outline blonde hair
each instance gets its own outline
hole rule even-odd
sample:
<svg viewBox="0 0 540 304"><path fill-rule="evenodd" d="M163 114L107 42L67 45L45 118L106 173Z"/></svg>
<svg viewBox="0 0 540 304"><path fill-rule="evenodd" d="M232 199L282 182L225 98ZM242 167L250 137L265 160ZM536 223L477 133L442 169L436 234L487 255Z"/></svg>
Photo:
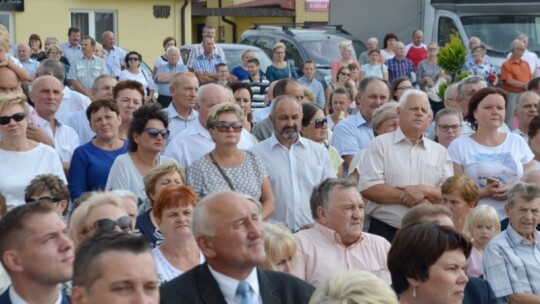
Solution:
<svg viewBox="0 0 540 304"><path fill-rule="evenodd" d="M310 103L316 103L316 97L314 93L310 88L306 86L301 86L303 87L304 97L304 102L306 102L306 101Z"/></svg>
<svg viewBox="0 0 540 304"><path fill-rule="evenodd" d="M159 165L149 170L146 175L143 179L143 181L145 188L145 192L149 200L153 202L151 195L156 194L154 193L156 184L158 179L167 174L173 173L174 172L178 172L180 176L180 179L185 186L186 182L185 173L183 168L175 162L166 162Z"/></svg>
<svg viewBox="0 0 540 304"><path fill-rule="evenodd" d="M348 47L352 47L352 41L350 40L344 40L339 43L339 48L340 52L345 52Z"/></svg>
<svg viewBox="0 0 540 304"><path fill-rule="evenodd" d="M398 103L396 102L391 101L384 104L378 108L374 110L373 114L372 115L372 125L374 133L375 133L378 128L385 122L391 119L398 118L397 107L398 109Z"/></svg>
<svg viewBox="0 0 540 304"><path fill-rule="evenodd" d="M8 108L14 105L20 105L23 109L23 111L27 116L29 112L29 108L28 105L26 101L27 99L25 95L23 94L8 94L4 95L0 95L0 114Z"/></svg>
<svg viewBox="0 0 540 304"><path fill-rule="evenodd" d="M266 256L266 260L262 266L267 269L276 270L276 266L273 261L275 260L284 253L288 256L293 260L296 254L296 243L294 238L291 232L285 227L275 224L265 222L263 223L264 235L264 240Z"/></svg>
<svg viewBox="0 0 540 304"><path fill-rule="evenodd" d="M273 53L277 50L281 48L285 50L283 51L286 51L286 47L284 43L280 42L278 42L274 44L272 48L272 53Z"/></svg>
<svg viewBox="0 0 540 304"><path fill-rule="evenodd" d="M63 52L62 50L58 45L54 44L51 45L49 45L46 51L46 55L49 56L51 52L52 51L56 51L60 53L61 56Z"/></svg>
<svg viewBox="0 0 540 304"><path fill-rule="evenodd" d="M347 270L337 274L337 275L324 281L315 291L308 304L399 304L396 295L386 282L369 272L358 270Z"/></svg>
<svg viewBox="0 0 540 304"><path fill-rule="evenodd" d="M0 24L0 46L5 47L7 52L11 45L10 39L10 35L9 32L6 27L2 24Z"/></svg>
<svg viewBox="0 0 540 304"><path fill-rule="evenodd" d="M480 198L480 194L479 189L475 181L471 178L465 175L461 175L457 176L452 176L446 179L441 186L441 194L448 194L452 192L457 190L459 194L471 208L475 206Z"/></svg>
<svg viewBox="0 0 540 304"><path fill-rule="evenodd" d="M495 229L495 235L501 231L501 226L499 217L497 212L493 206L487 205L479 205L472 210L466 217L463 226L463 232L472 242L473 238L473 234L472 232L475 225L479 223L485 223L493 225Z"/></svg>
<svg viewBox="0 0 540 304"><path fill-rule="evenodd" d="M208 114L207 121L207 125L208 129L215 128L216 124L217 124L219 115L226 113L231 113L235 114L237 118L240 122L244 122L244 114L240 106L235 103L229 102L225 102L216 105L211 108Z"/></svg>

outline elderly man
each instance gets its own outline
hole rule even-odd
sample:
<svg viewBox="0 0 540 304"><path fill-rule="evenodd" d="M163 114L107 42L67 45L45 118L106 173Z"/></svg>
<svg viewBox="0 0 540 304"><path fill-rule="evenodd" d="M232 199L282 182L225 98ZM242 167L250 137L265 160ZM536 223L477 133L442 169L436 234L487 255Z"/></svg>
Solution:
<svg viewBox="0 0 540 304"><path fill-rule="evenodd" d="M369 63L369 51L373 50L378 49L378 40L376 37L372 37L367 40L367 50L361 53L358 59L361 65Z"/></svg>
<svg viewBox="0 0 540 304"><path fill-rule="evenodd" d="M67 86L63 86L63 95L61 103L56 115L57 119L62 123L67 123L70 116L76 112L85 110L90 104L91 100L86 96L78 92L72 90ZM47 75L51 75L58 79L62 84L65 77L63 64L59 61L53 58L49 58L42 61L36 72L36 77Z"/></svg>
<svg viewBox="0 0 540 304"><path fill-rule="evenodd" d="M446 150L443 146L424 137L425 131L429 123L429 101L426 93L415 89L407 90L400 100L398 109L399 127L396 131L376 137L365 154L360 164L360 175L359 189L363 196L370 201L367 206L367 213L371 218L369 232L382 236L391 241L400 226L403 215L413 206L424 203L439 203L441 199L440 186L446 178L453 175L453 167Z"/></svg>
<svg viewBox="0 0 540 304"><path fill-rule="evenodd" d="M216 84L209 84L201 86L197 93L197 101L195 108L199 113L198 119L194 122L190 124L174 138L170 141L165 150L164 155L175 159L181 165L186 169L194 161L206 154L212 151L215 147L215 143L212 139L206 125L209 111L212 106L225 102L234 102L234 98L230 89L224 87ZM248 149L254 145L254 141L251 135L244 129L242 129L238 148L243 149Z"/></svg>
<svg viewBox="0 0 540 304"><path fill-rule="evenodd" d="M29 73L32 80L35 78L36 71L39 66L39 62L37 60L33 59L30 57L31 53L31 49L27 43L21 43L17 45L17 56L21 64L25 70Z"/></svg>
<svg viewBox="0 0 540 304"><path fill-rule="evenodd" d="M331 178L325 180L313 190L310 200L311 210L315 223L313 228L300 231L294 235L297 247L297 252L292 273L308 283L317 286L325 280L344 270L353 269L365 270L374 273L383 279L389 284L391 283L386 260L390 244L387 240L379 236L362 232L364 217L364 202L356 188L356 184L346 179L335 179Z"/></svg>
<svg viewBox="0 0 540 304"><path fill-rule="evenodd" d="M193 67L195 59L204 53L203 43L201 41L201 44L192 49L190 53L186 64L190 71L194 72ZM202 33L202 38L209 37L215 39L216 33L216 29L213 27L208 25L203 28ZM220 56L224 59L224 63L226 59L223 49L219 46L215 46L213 53Z"/></svg>
<svg viewBox="0 0 540 304"><path fill-rule="evenodd" d="M75 65L75 61L83 56L83 53L81 45L79 43L81 39L81 29L75 26L73 26L68 29L68 41L60 45L64 56L67 58L71 66Z"/></svg>
<svg viewBox="0 0 540 304"><path fill-rule="evenodd" d="M167 52L168 63L162 65L158 67L154 80L155 80L158 88L158 97L157 102L161 104L162 108L167 108L171 102L173 98L171 95L172 94L170 90L171 81L174 75L180 72L184 72L188 71L187 67L180 61L180 50L176 47L172 46L167 49L166 54Z"/></svg>
<svg viewBox="0 0 540 304"><path fill-rule="evenodd" d="M74 262L73 271L73 286L71 298L73 304L112 303L139 303L158 304L160 299L157 272L150 245L143 238L125 233L111 233L98 236L90 239L81 244Z"/></svg>
<svg viewBox="0 0 540 304"><path fill-rule="evenodd" d="M523 41L516 39L511 44L511 55L503 64L501 68L501 80L503 83L503 88L509 93L506 108L506 117L505 122L509 125L511 125L512 119L512 112L514 108L515 100L519 93L526 91L528 83L532 79L532 74L530 70L529 65L522 57L526 49Z"/></svg>
<svg viewBox="0 0 540 304"><path fill-rule="evenodd" d="M121 70L125 68L125 63L124 59L127 54L127 52L121 48L115 45L115 34L110 31L106 31L102 33L102 40L104 52L104 58L106 65L108 69L108 74L118 78L120 74Z"/></svg>
<svg viewBox="0 0 540 304"><path fill-rule="evenodd" d="M539 76L540 76L540 70L539 59L536 53L528 50L529 38L526 34L522 33L520 33L516 38L516 40L520 40L523 43L525 50L521 58L528 63L530 71L532 75L532 77ZM511 58L512 54L512 52L511 52L507 54L507 59Z"/></svg>
<svg viewBox="0 0 540 304"><path fill-rule="evenodd" d="M74 129L79 137L80 145L89 142L96 135L91 129L86 114L86 110L81 110L76 112L72 113L66 122L67 125ZM92 88L92 99L95 100L103 98L113 98L113 89L118 82L115 77L108 75L102 75L95 79Z"/></svg>
<svg viewBox="0 0 540 304"><path fill-rule="evenodd" d="M7 67L0 67L0 94L4 94L23 93L20 80L18 76L11 68Z"/></svg>
<svg viewBox="0 0 540 304"><path fill-rule="evenodd" d="M225 59L220 55L214 53L215 44L214 43L214 38L210 37L205 37L202 42L204 53L194 59L193 68L194 72L198 79L200 84L205 84L217 81L219 80L219 73L217 73L216 67L218 64L225 63Z"/></svg>
<svg viewBox="0 0 540 304"><path fill-rule="evenodd" d="M527 91L520 94L517 98L514 110L514 115L518 121L518 127L512 132L518 134L525 140L528 142L529 139L528 134L529 128L529 124L534 117L538 115L538 108L540 101L540 96L536 93L531 91Z"/></svg>
<svg viewBox="0 0 540 304"><path fill-rule="evenodd" d="M64 86L61 81L53 76L46 75L36 78L33 82L29 95L34 104L38 117L38 126L29 125L27 131L27 137L38 142L42 142L55 148L62 162L66 175L69 170L70 161L74 151L79 145L79 139L77 133L70 127L59 122L56 118L56 114L62 101L63 91Z"/></svg>
<svg viewBox="0 0 540 304"><path fill-rule="evenodd" d="M500 303L540 303L540 261L538 257L540 253L540 233L534 229L540 223L540 189L538 185L521 183L517 183L509 190L505 211L510 223L507 229L503 231L489 242L484 252L483 262L484 276L490 283Z"/></svg>
<svg viewBox="0 0 540 304"><path fill-rule="evenodd" d="M196 122L199 114L195 109L199 84L195 75L190 72L182 72L174 75L171 80L170 91L173 98L172 101L168 107L164 109L168 114L170 135L168 141L168 142L175 137L190 125Z"/></svg>
<svg viewBox="0 0 540 304"><path fill-rule="evenodd" d="M420 29L416 29L412 35L412 43L408 44L405 48L405 57L409 59L413 62L414 67L415 71L418 66L419 62L427 58L427 46L423 42L424 37L423 33Z"/></svg>
<svg viewBox="0 0 540 304"><path fill-rule="evenodd" d="M481 40L477 37L475 36L471 36L468 43L468 47L469 51L465 59L465 63L462 69L462 71L468 71L470 67L474 66L475 62L474 57L472 53L474 48L482 45L482 44ZM489 56L488 55L484 55L484 64L487 65L491 64L491 60Z"/></svg>
<svg viewBox="0 0 540 304"><path fill-rule="evenodd" d="M318 105L324 108L326 102L324 89L322 83L318 80L314 78L316 71L316 63L312 60L309 59L304 62L302 66L303 76L297 79L300 84L309 88L310 88L316 97L316 101Z"/></svg>
<svg viewBox="0 0 540 304"><path fill-rule="evenodd" d="M295 231L313 224L313 219L309 206L309 198L313 188L327 178L336 176L328 152L324 146L311 140L305 139L300 136L301 123L303 114L300 102L295 98L287 95L283 95L273 100L269 118L274 130L271 136L253 147L252 151L261 158L267 169L272 187L276 200L276 208L270 219L287 227L291 230Z"/></svg>
<svg viewBox="0 0 540 304"><path fill-rule="evenodd" d="M260 217L259 207L243 195L233 192L217 192L206 197L197 204L194 210L192 218L192 229L194 237L206 260L204 264L198 266L161 286L161 304L178 303L188 303L192 304L205 303L284 303L307 304L315 288L294 277L280 272L269 271L257 267L265 261L266 255L264 249L262 221Z"/></svg>
<svg viewBox="0 0 540 304"><path fill-rule="evenodd" d="M89 97L91 96L91 90L94 80L101 75L108 74L108 70L103 59L94 55L94 51L96 42L91 36L85 36L82 40L81 47L83 55L77 58L72 63L68 75L68 79L75 90Z"/></svg>
<svg viewBox="0 0 540 304"><path fill-rule="evenodd" d="M69 281L72 275L72 268L74 256L74 247L66 232L66 225L58 214L54 205L46 202L38 202L19 206L7 213L0 221L0 256L2 260L2 264L11 278L12 284L0 297L0 303L50 303L65 304L70 303L69 298L60 292L59 284Z"/></svg>
<svg viewBox="0 0 540 304"><path fill-rule="evenodd" d="M331 145L336 148L340 155L344 160L344 166L347 169L353 157L360 150L368 147L374 137L373 129L371 123L373 111L388 101L389 95L389 89L385 82L379 78L373 77L366 77L361 81L356 99L358 109L358 113L347 117L334 127L334 132Z"/></svg>
<svg viewBox="0 0 540 304"><path fill-rule="evenodd" d="M402 77L406 77L411 79L411 73L415 71L414 64L411 60L405 57L405 45L401 42L396 42L393 47L394 52L396 57L386 60L386 64L388 67L388 73L389 77L388 82L391 83L396 79Z"/></svg>

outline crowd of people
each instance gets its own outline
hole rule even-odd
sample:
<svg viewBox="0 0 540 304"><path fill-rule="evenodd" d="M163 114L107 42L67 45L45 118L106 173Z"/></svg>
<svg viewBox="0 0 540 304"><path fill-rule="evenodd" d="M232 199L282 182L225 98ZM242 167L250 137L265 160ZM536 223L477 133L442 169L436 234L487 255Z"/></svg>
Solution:
<svg viewBox="0 0 540 304"><path fill-rule="evenodd" d="M215 28L205 26L202 39L184 64L173 37L163 40L164 54L158 57L150 74L141 69L142 54L115 46L114 32L102 33L102 47L75 27L68 28L68 42L61 45L56 37L46 37L43 51L38 34L17 46L17 54L10 54L9 33L0 25L0 259L0 303L8 303L286 303L442 303L538 303L540 299L540 139L538 56L527 50L528 38L522 33L508 44L512 50L497 76L479 38L472 36L463 70L472 74L456 83L437 63L438 44L424 44L422 31L416 30L407 46L392 33L386 34L381 50L375 37L368 40L368 50L355 58L351 42L336 45L342 56L332 64L332 82L326 87L315 78L316 63L307 59L298 72L286 59L286 45L278 42L272 49L273 63L263 72L252 50L243 51L240 67L228 67L223 51L215 42ZM264 95L265 108L253 111L254 95ZM449 82L442 99L432 93L444 82Z"/></svg>

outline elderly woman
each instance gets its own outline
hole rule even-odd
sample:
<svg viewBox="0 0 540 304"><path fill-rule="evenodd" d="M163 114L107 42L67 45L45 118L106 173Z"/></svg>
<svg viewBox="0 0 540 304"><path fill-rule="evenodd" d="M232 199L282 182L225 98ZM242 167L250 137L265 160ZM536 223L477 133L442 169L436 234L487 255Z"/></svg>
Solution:
<svg viewBox="0 0 540 304"><path fill-rule="evenodd" d="M449 145L448 154L454 165L454 175L466 175L474 179L480 190L480 204L487 204L493 206L498 212L501 220L506 218L504 207L508 191L513 184L521 179L524 171L534 166L534 156L524 140L518 134L501 132L497 129L504 123L507 100L507 93L501 89L493 87L488 87L480 90L472 96L470 100L466 119L471 125L475 133L457 138Z"/></svg>
<svg viewBox="0 0 540 304"><path fill-rule="evenodd" d="M357 90L354 82L350 78L350 69L346 66L341 66L338 70L336 77L336 82L329 85L326 89L325 95L326 97L325 113L329 113L330 102L331 96L334 90L338 88L345 88L351 91L352 96L356 96Z"/></svg>
<svg viewBox="0 0 540 304"><path fill-rule="evenodd" d="M205 260L194 239L191 229L191 218L193 209L197 202L197 196L191 188L181 185L171 185L162 190L155 202L154 207L152 212L158 223L160 230L163 234L163 241L160 246L153 249L153 253L158 275L158 279L162 284L171 280L199 264L204 263Z"/></svg>
<svg viewBox="0 0 540 304"><path fill-rule="evenodd" d="M383 105L374 111L372 117L372 124L374 135L376 136L395 131L398 127L399 120L397 110L398 106L398 102L388 102ZM363 157L363 155L366 150L362 149L352 159L349 167L348 178L357 183L359 182L360 176L360 162Z"/></svg>
<svg viewBox="0 0 540 304"><path fill-rule="evenodd" d="M243 81L249 78L250 76L248 70L248 61L253 58L255 58L254 52L250 49L246 49L246 50L242 52L241 57L242 61L242 65L237 66L232 69L231 74L235 76L236 77L238 81ZM263 75L262 71L259 68L259 76Z"/></svg>
<svg viewBox="0 0 540 304"><path fill-rule="evenodd" d="M177 46L176 39L172 37L166 37L163 41L162 45L164 50L164 54L156 58L154 62L154 67L152 72L152 76L153 78L156 74L159 67L165 64L168 64L167 51L168 48L172 46L176 47ZM182 63L182 59L180 57L180 63Z"/></svg>
<svg viewBox="0 0 540 304"><path fill-rule="evenodd" d="M335 60L332 64L331 69L333 77L332 78L333 80L337 80L337 75L341 67L348 67L350 63L355 64L360 69L360 65L356 58L351 40L345 40L340 42L338 46L341 57L339 60Z"/></svg>
<svg viewBox="0 0 540 304"><path fill-rule="evenodd" d="M48 47L45 52L46 58L51 58L59 60L64 66L65 79L64 80L64 85L70 85L67 81L67 76L69 72L70 68L70 64L67 58L63 56L62 55L62 50L59 45L53 44Z"/></svg>
<svg viewBox="0 0 540 304"><path fill-rule="evenodd" d="M275 202L274 197L266 169L262 161L257 155L250 151L238 149L237 145L240 139L240 135L243 128L244 114L238 105L231 103L222 103L211 108L207 120L207 125L210 135L215 143L215 149L194 162L189 166L187 174L187 182L201 198L214 192L230 190L249 195L262 203L262 218L267 219L273 212L275 208Z"/></svg>
<svg viewBox="0 0 540 304"><path fill-rule="evenodd" d="M392 285L399 297L399 302L403 304L437 303L444 304L455 304L462 303L468 278L465 272L466 261L471 251L471 243L460 233L450 226L442 226L435 222L427 222L402 227L395 236L388 254L388 266L392 280Z"/></svg>
<svg viewBox="0 0 540 304"><path fill-rule="evenodd" d="M442 199L441 203L450 209L453 215L452 219L455 228L459 231L463 231L465 219L470 212L477 204L479 197L479 190L474 180L469 177L464 175L454 176L448 178L441 186Z"/></svg>
<svg viewBox="0 0 540 304"><path fill-rule="evenodd" d="M152 209L157 198L163 189L168 186L172 185L176 186L185 184L185 176L183 168L175 163L164 163L148 171L147 175L144 178L144 185L147 196L152 206L150 209L138 216L136 224L136 228L151 244L153 248L161 244L163 237L162 233L159 231L157 221L153 214Z"/></svg>
<svg viewBox="0 0 540 304"><path fill-rule="evenodd" d="M407 90L413 88L412 84L409 78L405 77L401 77L396 79L392 82L390 89L391 100L394 101L398 102L401 97L405 92Z"/></svg>
<svg viewBox="0 0 540 304"><path fill-rule="evenodd" d="M388 81L388 68L385 63L381 63L381 58L380 49L374 49L369 51L369 62L361 66L360 80L366 77L377 77Z"/></svg>
<svg viewBox="0 0 540 304"><path fill-rule="evenodd" d="M70 194L67 186L64 181L54 174L40 174L33 179L25 189L25 203L44 202L54 204L58 213L62 216L66 210L70 198Z"/></svg>
<svg viewBox="0 0 540 304"><path fill-rule="evenodd" d="M121 71L119 78L120 81L125 80L133 80L137 81L142 84L143 90L146 94L144 98L144 102L150 102L153 98L156 85L153 80L151 75L146 75L143 69L139 68L142 62L142 56L139 52L131 51L126 55L124 59L127 69Z"/></svg>
<svg viewBox="0 0 540 304"><path fill-rule="evenodd" d="M76 248L84 241L101 233L109 233L114 231L121 232L131 232L131 219L123 207L121 200L118 196L109 192L93 193L88 199L77 207L73 212L70 218L68 226L68 234Z"/></svg>
<svg viewBox="0 0 540 304"><path fill-rule="evenodd" d="M382 59L385 61L389 59L394 58L395 54L393 50L394 46L395 43L399 41L398 37L394 34L392 33L388 33L384 36L383 41L383 48L381 51Z"/></svg>
<svg viewBox="0 0 540 304"><path fill-rule="evenodd" d="M270 83L277 80L285 78L292 78L297 79L298 75L293 65L289 63L285 60L286 51L286 47L284 43L278 42L273 46L272 51L272 65L268 66L265 74L267 79Z"/></svg>
<svg viewBox="0 0 540 304"><path fill-rule="evenodd" d="M335 89L330 96L330 101L329 99L330 106L330 110L331 114L328 114L327 117L328 128L333 129L337 123L349 116L348 111L352 102L354 98L351 91L349 89L342 87Z"/></svg>
<svg viewBox="0 0 540 304"><path fill-rule="evenodd" d="M106 182L112 165L117 156L127 153L127 141L121 140L118 133L119 127L121 123L119 111L116 101L112 99L98 99L91 103L86 112L90 127L96 136L89 142L75 149L71 162L68 181L71 194L71 199L74 200L86 191L104 190L106 186Z"/></svg>
<svg viewBox="0 0 540 304"><path fill-rule="evenodd" d="M104 58L105 54L105 52L102 44L98 42L97 41L94 50L94 55L100 58Z"/></svg>
<svg viewBox="0 0 540 304"><path fill-rule="evenodd" d="M455 108L448 107L437 112L435 119L435 141L447 148L450 144L450 143L461 135L462 115L461 111Z"/></svg>
<svg viewBox="0 0 540 304"><path fill-rule="evenodd" d="M318 286L308 304L335 304L339 303L356 304L399 304L398 300L393 290L388 286L386 282L370 272L353 269L340 272L335 276L326 280Z"/></svg>
<svg viewBox="0 0 540 304"><path fill-rule="evenodd" d="M436 113L441 109L445 106L437 96L438 86L442 81L447 81L451 78L445 74L444 70L439 67L438 62L439 45L435 42L433 42L428 45L428 54L427 58L419 62L416 72L418 81L420 88L430 96L430 102L432 110Z"/></svg>
<svg viewBox="0 0 540 304"><path fill-rule="evenodd" d="M250 131L254 124L252 111L251 104L253 97L253 93L251 87L248 83L235 82L228 86L232 89L235 101L241 108L246 118L244 122L244 129Z"/></svg>
<svg viewBox="0 0 540 304"><path fill-rule="evenodd" d="M301 136L322 144L328 149L329 155L334 169L338 177L343 177L343 172L342 168L343 160L335 148L328 143L328 125L327 120L322 109L319 105L312 103L302 103L302 109L303 115L302 119Z"/></svg>
<svg viewBox="0 0 540 304"><path fill-rule="evenodd" d="M175 162L173 159L160 155L164 148L169 134L168 126L169 120L166 112L162 111L160 105L156 103L151 103L143 106L133 114L133 119L131 123L128 135L128 153L118 156L113 163L107 180L106 189L111 190L121 189L130 190L138 196L139 200L138 209L139 213L143 213L149 209L151 205L144 190L143 177L147 174L149 170L157 166L166 162Z"/></svg>
<svg viewBox="0 0 540 304"><path fill-rule="evenodd" d="M21 94L7 94L0 97L0 132L2 136L0 143L0 191L5 197L8 204L8 211L19 205L24 204L24 189L36 175L51 173L60 177L62 181L67 182L65 176L59 156L53 148L47 145L27 139L27 134L29 108L26 102L26 97Z"/></svg>
<svg viewBox="0 0 540 304"><path fill-rule="evenodd" d="M266 222L263 223L264 235L264 241L266 256L266 260L262 266L263 268L286 273L291 274L292 270L292 262L296 254L296 245L295 240L290 230L288 228L275 224Z"/></svg>
<svg viewBox="0 0 540 304"><path fill-rule="evenodd" d="M31 55L29 56L33 59L35 59L40 58L44 56L44 53L42 49L42 42L40 36L36 34L31 34L29 38L29 44L31 51Z"/></svg>
<svg viewBox="0 0 540 304"><path fill-rule="evenodd" d="M464 69L473 75L478 75L482 76L487 83L492 86L497 84L498 80L497 72L495 66L485 60L486 48L482 43L480 45L473 47L471 51L473 58L474 62L466 62Z"/></svg>

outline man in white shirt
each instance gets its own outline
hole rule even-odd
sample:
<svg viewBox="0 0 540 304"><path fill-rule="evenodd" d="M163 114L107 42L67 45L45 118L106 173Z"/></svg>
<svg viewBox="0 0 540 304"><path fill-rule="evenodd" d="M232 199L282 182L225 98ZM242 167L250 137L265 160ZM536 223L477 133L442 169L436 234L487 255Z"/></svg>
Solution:
<svg viewBox="0 0 540 304"><path fill-rule="evenodd" d="M62 101L63 91L64 86L58 79L49 75L36 78L32 83L32 87L29 95L35 106L35 109L39 117L39 126L28 125L27 137L33 140L47 144L55 148L61 160L66 175L69 170L70 162L74 151L79 145L79 139L77 133L70 127L61 123L56 119L55 115L59 108Z"/></svg>
<svg viewBox="0 0 540 304"><path fill-rule="evenodd" d="M34 59L30 58L31 53L31 49L27 43L21 43L17 45L17 56L23 68L30 74L30 78L33 80L35 77L36 71L39 66L39 62Z"/></svg>
<svg viewBox="0 0 540 304"><path fill-rule="evenodd" d="M115 34L110 31L106 31L102 33L102 38L104 53L104 58L106 65L108 69L108 74L113 76L118 79L121 71L125 68L125 63L124 59L127 53L126 51L119 47L115 45Z"/></svg>
<svg viewBox="0 0 540 304"><path fill-rule="evenodd" d="M193 268L182 275L162 285L160 289L162 304L185 303L195 304L212 303L284 303L307 304L313 292L314 288L301 280L284 273L271 271L259 268L266 258L264 247L262 221L260 214L260 206L253 199L231 191L214 193L206 197L198 203L194 209L192 219L192 232L206 262Z"/></svg>
<svg viewBox="0 0 540 304"><path fill-rule="evenodd" d="M528 50L529 36L523 33L521 33L515 38L523 43L525 50L521 58L521 59L526 61L528 63L532 76L540 76L540 68L539 59L536 53ZM512 55L512 51L507 54L507 59L509 59Z"/></svg>
<svg viewBox="0 0 540 304"><path fill-rule="evenodd" d="M73 273L72 266L75 253L73 244L66 232L66 225L57 212L55 205L47 202L37 202L16 207L5 215L0 221L0 256L3 264L12 281L12 285L0 297L0 303L48 303L65 304L69 303L69 298L60 291L59 284L69 281Z"/></svg>
<svg viewBox="0 0 540 304"><path fill-rule="evenodd" d="M215 148L215 143L212 139L207 129L206 122L209 110L213 106L225 102L234 102L234 97L231 90L220 85L216 84L207 84L199 88L197 95L197 101L195 108L199 113L198 119L169 142L163 154L176 160L182 166L187 169L192 162L198 159L211 151ZM237 147L240 149L250 149L254 144L254 140L250 133L242 128L241 137Z"/></svg>
<svg viewBox="0 0 540 304"><path fill-rule="evenodd" d="M63 52L63 56L67 58L69 62L72 67L75 62L75 60L83 56L82 48L80 44L81 36L81 29L75 26L73 26L68 29L68 41L60 45Z"/></svg>
<svg viewBox="0 0 540 304"><path fill-rule="evenodd" d="M176 74L172 77L169 89L172 97L172 102L164 109L168 114L170 135L167 143L168 143L191 124L195 122L198 117L198 113L195 109L197 98L197 94L199 87L199 83L197 77L192 72L181 72Z"/></svg>
<svg viewBox="0 0 540 304"><path fill-rule="evenodd" d="M513 112L518 121L518 127L511 132L518 134L527 142L530 140L528 135L529 129L529 125L531 121L534 117L538 115L538 107L540 103L540 96L536 93L531 91L527 91L522 93L517 97L515 106Z"/></svg>
<svg viewBox="0 0 540 304"><path fill-rule="evenodd" d="M301 137L300 132L302 117L302 108L300 102L296 98L286 95L273 99L270 118L274 130L271 136L267 139L254 146L251 150L261 158L266 167L276 200L276 208L270 220L285 226L294 231L311 226L314 222L310 208L309 199L313 188L327 178L336 176L327 150L323 145Z"/></svg>

